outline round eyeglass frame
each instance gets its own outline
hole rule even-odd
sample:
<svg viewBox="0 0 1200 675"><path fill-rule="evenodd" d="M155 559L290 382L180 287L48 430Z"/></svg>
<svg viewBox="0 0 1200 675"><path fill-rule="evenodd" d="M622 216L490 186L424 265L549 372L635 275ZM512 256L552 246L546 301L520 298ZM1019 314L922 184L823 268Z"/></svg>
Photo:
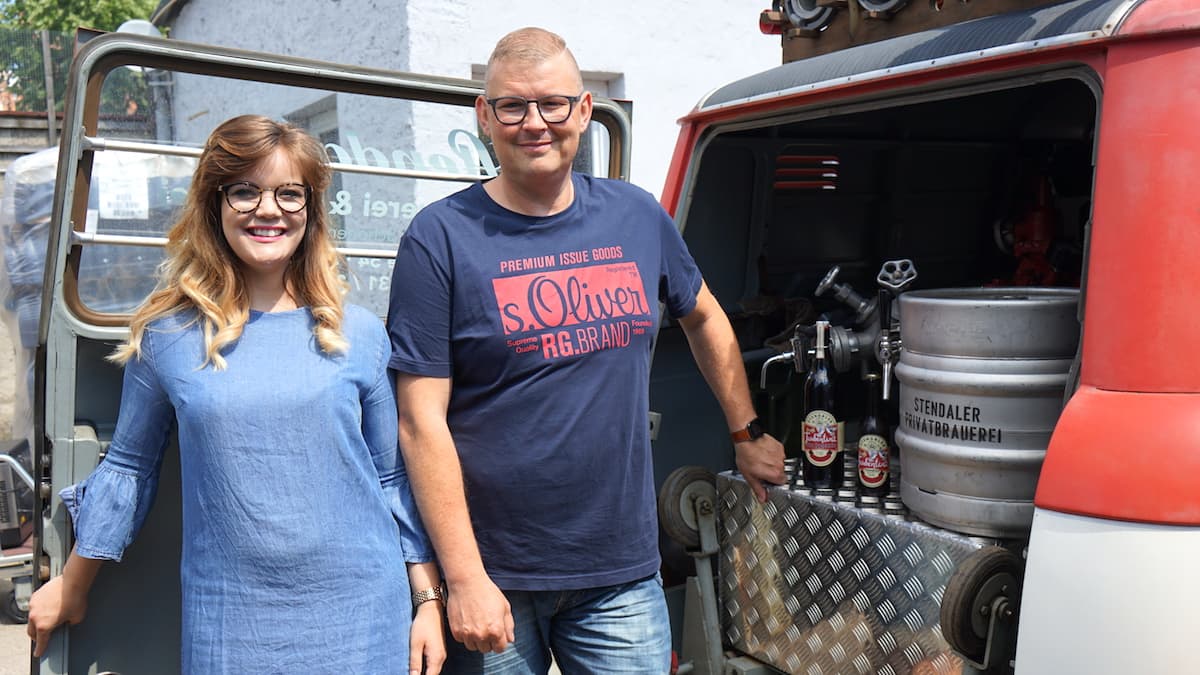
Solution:
<svg viewBox="0 0 1200 675"><path fill-rule="evenodd" d="M216 189L223 194L227 205L236 212L244 214L253 212L259 208L264 192L271 192L277 206L282 212L292 214L301 212L307 207L311 194L311 187L305 184L297 183L285 183L272 188L264 188L248 181L239 181L230 183L218 185ZM247 209L240 209L233 204L228 188L236 186L245 186L258 190L258 197L253 206ZM288 209L278 200L277 190L288 187L298 187L303 188L304 201L297 209Z"/></svg>
<svg viewBox="0 0 1200 675"><path fill-rule="evenodd" d="M546 124L560 124L566 122L572 115L575 107L583 96L582 92L578 95L573 96L565 95L550 95L532 99L528 99L518 96L503 96L492 98L484 98L485 102L491 107L493 114L499 123L506 126L513 126L521 124L527 119L529 103L533 103L537 109L540 117ZM520 119L513 121L506 121L502 119L496 103L507 100L524 102ZM551 99L564 99L568 102L566 114L560 119L551 120L547 118L541 107L543 102Z"/></svg>

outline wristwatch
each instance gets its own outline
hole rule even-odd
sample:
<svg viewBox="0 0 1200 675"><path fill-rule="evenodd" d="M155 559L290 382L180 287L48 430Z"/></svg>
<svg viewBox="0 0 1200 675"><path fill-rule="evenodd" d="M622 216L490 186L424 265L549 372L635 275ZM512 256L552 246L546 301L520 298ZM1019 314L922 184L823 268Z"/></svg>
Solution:
<svg viewBox="0 0 1200 675"><path fill-rule="evenodd" d="M733 431L730 434L732 440L735 444L745 442L756 440L765 434L765 428L759 418L754 418L744 428Z"/></svg>
<svg viewBox="0 0 1200 675"><path fill-rule="evenodd" d="M445 602L445 597L446 593L444 583L436 586L412 593L412 605L414 609L423 603L434 600Z"/></svg>

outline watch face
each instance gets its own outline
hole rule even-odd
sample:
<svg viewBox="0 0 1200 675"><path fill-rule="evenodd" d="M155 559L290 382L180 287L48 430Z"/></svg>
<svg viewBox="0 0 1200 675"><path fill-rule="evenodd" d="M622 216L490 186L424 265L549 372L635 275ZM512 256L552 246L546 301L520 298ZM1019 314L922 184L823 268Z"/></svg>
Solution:
<svg viewBox="0 0 1200 675"><path fill-rule="evenodd" d="M751 440L757 439L765 434L765 429L760 420L756 418L748 424L747 429Z"/></svg>

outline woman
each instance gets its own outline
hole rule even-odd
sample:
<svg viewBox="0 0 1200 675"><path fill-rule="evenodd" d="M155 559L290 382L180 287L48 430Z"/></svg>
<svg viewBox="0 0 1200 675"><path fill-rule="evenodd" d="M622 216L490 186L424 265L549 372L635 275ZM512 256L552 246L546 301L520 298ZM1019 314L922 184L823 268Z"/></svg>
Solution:
<svg viewBox="0 0 1200 675"><path fill-rule="evenodd" d="M32 597L28 630L40 657L55 626L84 619L87 592L103 560L119 560L141 525L155 495L159 464L173 421L178 424L183 508L182 597L183 673L373 672L439 672L444 654L441 597L432 551L419 521L397 445L396 407L386 367L390 344L380 321L366 310L342 302L341 262L328 235L323 193L330 179L322 147L302 130L258 116L241 116L223 123L211 135L201 155L180 221L169 231L163 283L133 315L129 340L110 357L126 367L119 420L105 459L85 481L61 493L73 519L77 543L61 575L46 583Z"/></svg>

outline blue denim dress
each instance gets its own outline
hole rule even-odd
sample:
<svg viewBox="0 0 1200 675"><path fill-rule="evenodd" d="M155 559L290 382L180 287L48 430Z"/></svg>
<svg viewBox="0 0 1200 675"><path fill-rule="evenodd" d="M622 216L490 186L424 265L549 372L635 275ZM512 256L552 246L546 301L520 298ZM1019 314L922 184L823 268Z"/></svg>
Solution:
<svg viewBox="0 0 1200 675"><path fill-rule="evenodd" d="M182 587L182 669L184 673L407 673L410 595L405 563L432 560L432 550L419 519L397 443L397 419L392 384L386 367L390 346L381 322L361 307L347 306L343 330L351 346L346 354L331 356L322 353L312 332L313 320L307 309L273 313L252 312L241 339L223 352L228 369L199 368L203 346L200 328L185 314L157 320L144 333L141 356L127 363L118 425L104 460L86 480L61 492L74 523L78 555L118 561L141 527L156 493L159 465L173 422L178 422L183 512Z"/></svg>

